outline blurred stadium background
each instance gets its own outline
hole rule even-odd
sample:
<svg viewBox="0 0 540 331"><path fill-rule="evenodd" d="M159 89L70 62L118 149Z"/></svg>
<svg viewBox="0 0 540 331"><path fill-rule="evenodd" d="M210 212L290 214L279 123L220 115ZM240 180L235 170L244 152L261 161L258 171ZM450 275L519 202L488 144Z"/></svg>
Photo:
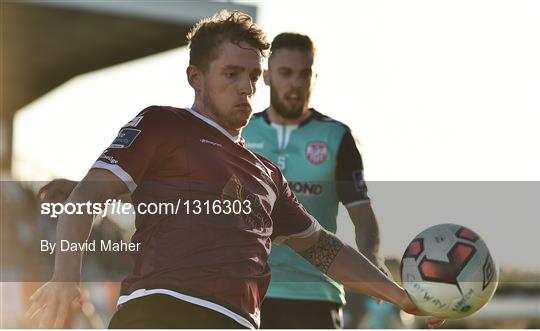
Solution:
<svg viewBox="0 0 540 331"><path fill-rule="evenodd" d="M424 15L449 16L468 8L471 12L455 18L493 27L494 33L472 31L485 37L477 42L489 51L493 37L517 43L510 45L518 50L502 56L500 66L528 71L518 83L515 74L504 71L509 85L496 86L511 90L507 98L513 100L515 117L524 119L516 124L505 114L494 113L490 104L482 106L486 113L462 115L457 108L433 114L420 111L426 122L392 119L393 113L366 116L373 109L387 109L377 106L379 97L392 99L395 81L359 80L350 77L349 88L368 94L377 89L385 90L372 103L359 101L346 114L330 109L337 102L323 95L338 95L346 100L351 91L336 93L332 85L340 75L350 75L335 64L336 55L359 67L358 76L407 70L392 62L367 70L374 55L347 52L342 43L324 47L334 36L304 26L324 25L331 18L322 9L310 15L306 2L293 5L288 2L248 2L169 1L1 1L1 104L0 133L1 172L0 221L1 291L0 328L36 327L22 317L30 295L41 283L8 281L30 274L50 272L54 258L36 248L39 239L54 238L55 222L40 215L35 193L46 180L58 177L80 179L89 166L113 138L117 129L145 106L156 103L186 106L192 95L185 83L183 71L187 61L184 35L194 22L223 8L241 10L250 14L269 31L270 37L282 31L298 31L312 35L319 47L321 78L313 101L324 112L350 123L366 146L364 156L375 180L499 180L531 181L533 186L520 192L502 192L496 196L515 195L517 200L505 199L482 207L508 218L506 222L490 215L491 220L472 224L501 258L501 284L493 300L480 312L466 319L447 323L449 328L540 328L540 261L538 187L540 163L537 155L530 157L540 140L531 128L538 117L539 66L540 50L528 36L539 36L540 7L521 2L507 11L509 2L475 2L472 6L459 2L449 13L426 2L410 2L417 8L425 8ZM472 141L442 138L433 133L447 128L452 122L431 129L435 145L429 145L432 159L424 171L418 164L401 173L391 170L398 162L411 162L426 151L420 147L408 149L406 156L392 149L401 136L393 132L381 132L382 123L405 121L409 128L422 126L438 116L456 117L463 116L477 125L486 114L499 121L495 128L476 127L468 133L498 132L508 124L518 125L511 137L489 142L500 147L509 160L497 160L503 152L484 145L484 160L474 159L479 150L451 156L473 161L454 177L432 170L437 167L444 172L455 170L438 151ZM349 292L345 314L346 328L423 328L422 320L396 311L391 305L381 305ZM397 216L387 215L386 209L400 198L376 193L373 198L382 228L383 252L387 253L387 263L397 280L400 251L415 234L435 221L446 221L421 214L406 229L393 230ZM114 310L118 289L117 282L90 282L84 284L85 301L80 315L72 316L69 326L83 328L104 328ZM120 279L130 265L128 256L87 255L84 269L96 279ZM133 230L133 220L120 218L97 219L91 236L100 239L129 238ZM360 9L347 2L331 4L337 10L350 12L365 10L395 18L400 4L384 1L364 3ZM378 33L377 22L359 22L360 36ZM340 234L350 243L350 223L340 210ZM523 24L512 30L490 26L505 19L519 20ZM260 85L257 106L262 110L268 103L267 91ZM478 87L478 98L490 97L501 103L493 89L487 92ZM300 20L290 6L305 7L306 12ZM451 30L443 32L443 42L452 42L454 37ZM399 157L391 159L380 153L388 149ZM416 109L429 108L429 103L408 105ZM510 235L508 241L499 240L503 231ZM454 85L457 100L463 91ZM514 165L513 172L496 175ZM448 65L434 60L426 65ZM518 67L514 61L521 59L526 64ZM525 88L513 90L509 86L516 84ZM490 18L473 17L485 12ZM387 40L376 40L371 43L391 43ZM448 97L445 91L433 98ZM450 216L462 222L459 213ZM402 45L404 56L411 51ZM471 73L473 79L484 71ZM424 40L437 46L437 40ZM471 45L463 44L463 53ZM529 35L518 34L527 30Z"/></svg>

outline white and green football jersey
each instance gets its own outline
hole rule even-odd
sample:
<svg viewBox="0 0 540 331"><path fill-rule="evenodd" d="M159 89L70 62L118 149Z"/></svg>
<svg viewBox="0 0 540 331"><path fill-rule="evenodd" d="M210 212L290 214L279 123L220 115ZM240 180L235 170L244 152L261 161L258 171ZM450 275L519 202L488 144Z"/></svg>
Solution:
<svg viewBox="0 0 540 331"><path fill-rule="evenodd" d="M242 133L248 149L265 157L278 165L298 199L326 230L335 233L338 204L341 200L345 207L369 201L363 175L362 159L349 128L345 125L310 108L311 116L298 125L290 125L286 126L270 123L266 111L254 115ZM328 301L345 304L343 287L329 278L285 245L273 245L269 261L272 272L271 284L266 296L275 298Z"/></svg>

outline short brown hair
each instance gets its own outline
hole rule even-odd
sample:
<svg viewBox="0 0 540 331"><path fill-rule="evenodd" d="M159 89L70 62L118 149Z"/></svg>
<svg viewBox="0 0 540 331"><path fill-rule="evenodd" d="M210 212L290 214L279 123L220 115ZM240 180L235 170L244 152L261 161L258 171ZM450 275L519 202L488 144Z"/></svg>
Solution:
<svg viewBox="0 0 540 331"><path fill-rule="evenodd" d="M239 11L230 12L226 10L222 10L214 16L205 18L196 23L187 35L187 39L190 50L190 59L189 64L197 66L202 70L207 70L210 62L217 58L217 51L219 47L223 42L228 41L237 44L241 42L245 42L251 46L259 50L263 56L266 56L267 51L270 47L269 43L266 39L266 35L258 25L253 22L251 16Z"/></svg>
<svg viewBox="0 0 540 331"><path fill-rule="evenodd" d="M309 36L297 33L285 32L286 33L281 33L275 37L273 41L272 41L270 58L271 60L273 54L280 49L294 49L309 52L314 58L316 54L316 49L313 42L309 37Z"/></svg>

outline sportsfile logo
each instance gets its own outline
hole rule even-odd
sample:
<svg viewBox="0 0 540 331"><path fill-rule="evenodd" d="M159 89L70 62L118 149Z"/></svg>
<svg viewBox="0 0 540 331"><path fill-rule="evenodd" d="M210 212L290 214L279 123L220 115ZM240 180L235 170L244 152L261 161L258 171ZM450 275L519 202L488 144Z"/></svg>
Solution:
<svg viewBox="0 0 540 331"><path fill-rule="evenodd" d="M208 215L221 215L238 214L249 215L252 211L252 202L244 197L241 199L234 197L229 199L201 200L177 199L176 203L172 202L157 202L130 204L114 199L109 199L102 203L93 203L89 201L85 202L77 203L70 202L66 203L41 203L41 215L47 215L51 218L55 219L62 215L86 215L106 217L108 215L142 215L146 214L151 215L197 215L201 214Z"/></svg>

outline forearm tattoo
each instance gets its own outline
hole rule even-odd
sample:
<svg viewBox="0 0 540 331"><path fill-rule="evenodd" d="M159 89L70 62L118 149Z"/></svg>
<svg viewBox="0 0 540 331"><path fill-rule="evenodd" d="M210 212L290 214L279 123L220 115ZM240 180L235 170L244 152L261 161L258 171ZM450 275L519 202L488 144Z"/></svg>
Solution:
<svg viewBox="0 0 540 331"><path fill-rule="evenodd" d="M321 272L326 273L329 269L336 257L339 252L343 246L342 242L332 234L325 231L321 231L320 237L316 243L311 247L305 251L298 253L303 257L321 271Z"/></svg>

